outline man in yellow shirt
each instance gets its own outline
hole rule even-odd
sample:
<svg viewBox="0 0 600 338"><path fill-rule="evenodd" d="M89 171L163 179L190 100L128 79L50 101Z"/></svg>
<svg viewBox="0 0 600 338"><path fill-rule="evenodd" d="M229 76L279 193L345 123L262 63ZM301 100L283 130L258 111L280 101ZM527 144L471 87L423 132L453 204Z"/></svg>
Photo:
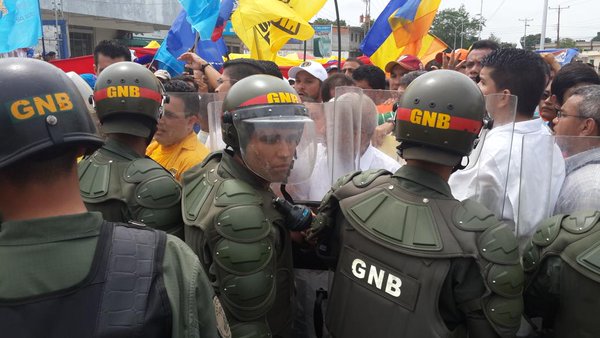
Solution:
<svg viewBox="0 0 600 338"><path fill-rule="evenodd" d="M193 130L194 125L199 121L198 117L200 100L197 91L192 86L181 80L171 80L164 84L170 98L170 102L165 104L164 113L160 120L153 140L146 150L146 155L150 157L168 170L179 180L183 172L201 162L209 154L209 150L199 141Z"/></svg>

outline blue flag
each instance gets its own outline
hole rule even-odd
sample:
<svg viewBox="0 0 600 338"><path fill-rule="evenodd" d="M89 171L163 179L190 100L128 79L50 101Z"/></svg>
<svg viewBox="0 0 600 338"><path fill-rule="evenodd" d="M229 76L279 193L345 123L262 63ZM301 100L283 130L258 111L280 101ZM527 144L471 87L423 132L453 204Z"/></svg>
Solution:
<svg viewBox="0 0 600 338"><path fill-rule="evenodd" d="M188 19L195 30L199 33L201 40L206 40L210 39L214 29L219 11L219 0L178 0L184 9L188 14Z"/></svg>
<svg viewBox="0 0 600 338"><path fill-rule="evenodd" d="M364 54L370 56L382 45L392 32L392 27L389 25L388 18L393 14L407 2L407 0L391 0L379 16L365 37L360 47Z"/></svg>
<svg viewBox="0 0 600 338"><path fill-rule="evenodd" d="M199 41L197 47L197 54L206 61L210 63L216 70L220 71L223 66L223 56L227 54L227 48L225 43L223 39L219 38L216 42L211 40Z"/></svg>
<svg viewBox="0 0 600 338"><path fill-rule="evenodd" d="M38 39L42 36L40 12L39 7L38 0L5 0L0 2L0 53L4 53L12 51L19 48L24 48L38 45Z"/></svg>
<svg viewBox="0 0 600 338"><path fill-rule="evenodd" d="M185 63L176 59L189 50L194 44L196 36L194 31L186 18L187 14L185 10L182 10L173 23L166 37L160 47L155 56L155 60L159 62L159 68L167 70L172 76L176 76L182 73L184 70Z"/></svg>
<svg viewBox="0 0 600 338"><path fill-rule="evenodd" d="M235 0L222 0L219 11L214 30L211 39L214 41L216 41L222 37L224 29L227 23L230 19L233 11Z"/></svg>

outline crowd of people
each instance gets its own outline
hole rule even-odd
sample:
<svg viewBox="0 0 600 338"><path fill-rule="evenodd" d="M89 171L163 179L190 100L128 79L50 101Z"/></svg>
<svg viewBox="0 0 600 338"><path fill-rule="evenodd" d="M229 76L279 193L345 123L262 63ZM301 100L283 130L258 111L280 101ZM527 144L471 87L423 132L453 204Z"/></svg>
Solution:
<svg viewBox="0 0 600 338"><path fill-rule="evenodd" d="M48 62L19 58L0 59L0 261L0 332L13 337L417 337L600 337L594 314L600 307L600 183L596 170L600 165L600 76L590 65L574 62L561 67L552 56L505 47L484 39L467 49L442 53L425 64L415 55L403 55L380 69L363 56L327 66L308 60L283 74L275 62L250 59L228 60L220 71L191 51L180 56L187 70L178 76L132 62L130 50L116 41L103 41L94 49L94 72L76 81Z"/></svg>

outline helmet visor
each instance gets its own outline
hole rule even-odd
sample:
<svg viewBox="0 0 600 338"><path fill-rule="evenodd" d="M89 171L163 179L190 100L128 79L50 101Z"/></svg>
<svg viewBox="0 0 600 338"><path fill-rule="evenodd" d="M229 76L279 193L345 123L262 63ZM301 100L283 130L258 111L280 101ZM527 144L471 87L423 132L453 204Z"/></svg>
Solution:
<svg viewBox="0 0 600 338"><path fill-rule="evenodd" d="M305 116L279 115L277 116L259 117L241 120L234 119L234 124L238 133L241 155L247 167L259 176L271 183L298 183L306 180L311 176L315 161L316 147L314 121Z"/></svg>

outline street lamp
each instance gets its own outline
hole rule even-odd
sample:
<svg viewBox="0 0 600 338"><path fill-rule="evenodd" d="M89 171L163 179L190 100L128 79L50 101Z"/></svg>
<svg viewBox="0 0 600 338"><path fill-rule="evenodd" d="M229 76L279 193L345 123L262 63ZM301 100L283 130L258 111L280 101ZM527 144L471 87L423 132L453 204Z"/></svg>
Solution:
<svg viewBox="0 0 600 338"><path fill-rule="evenodd" d="M457 31L457 30L459 26L458 24L456 25L451 24L454 29L454 37L453 48L455 51L456 47ZM461 36L460 47L461 49L463 44L464 28L464 20L459 22L461 28L461 32L460 34Z"/></svg>

